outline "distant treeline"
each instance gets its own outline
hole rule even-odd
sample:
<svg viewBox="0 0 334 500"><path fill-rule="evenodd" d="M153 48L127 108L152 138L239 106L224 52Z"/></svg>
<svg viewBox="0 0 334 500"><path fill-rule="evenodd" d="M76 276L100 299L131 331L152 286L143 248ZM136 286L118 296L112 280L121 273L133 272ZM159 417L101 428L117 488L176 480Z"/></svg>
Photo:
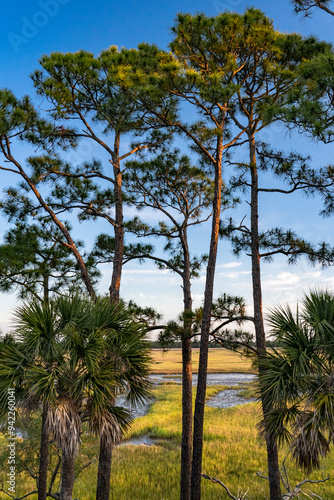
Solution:
<svg viewBox="0 0 334 500"><path fill-rule="evenodd" d="M158 340L153 340L155 341L151 341L152 348L162 349L167 347L161 345ZM280 347L279 346L279 342L275 341L271 341L267 340L266 344L268 348ZM168 347L168 349L178 349L182 348L182 344L180 340L179 342L175 342L172 347ZM210 343L210 348L224 349L222 346L216 343ZM200 346L200 340L196 341L192 341L192 347L195 348L199 348ZM251 342L249 346L255 347L255 342Z"/></svg>

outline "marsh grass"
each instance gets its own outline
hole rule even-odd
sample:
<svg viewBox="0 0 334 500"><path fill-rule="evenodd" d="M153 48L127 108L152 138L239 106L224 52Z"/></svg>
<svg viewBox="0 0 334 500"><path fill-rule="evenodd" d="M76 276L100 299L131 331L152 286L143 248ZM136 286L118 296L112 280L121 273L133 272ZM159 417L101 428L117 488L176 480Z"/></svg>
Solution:
<svg viewBox="0 0 334 500"><path fill-rule="evenodd" d="M155 400L146 416L136 419L126 439L146 435L157 441L154 446L120 446L113 450L111 500L179 500L179 481L181 426L181 388L178 384L161 384L154 390ZM221 480L235 493L239 490L245 491L249 489L247 500L265 500L268 496L268 483L256 475L257 470L266 474L266 453L264 443L258 432L256 425L260 416L260 409L257 403L250 403L246 405L225 409L206 407L204 438L204 455L203 472ZM73 498L81 500L95 500L97 464L94 464L80 475L75 485ZM228 499L222 487L203 479L203 500ZM306 492L313 491L322 496L323 500L330 500L334 498L334 481L304 488ZM324 462L321 470L308 476L313 479L320 478L333 470L334 462L334 453ZM288 459L287 466L290 476L291 484L295 484L304 478L304 473L295 468L292 461ZM18 480L20 488L17 492L27 492L32 482L23 475ZM227 386L209 386L207 392L209 399ZM37 496L32 496L31 499L37 500ZM285 455L282 451L281 462Z"/></svg>
<svg viewBox="0 0 334 500"><path fill-rule="evenodd" d="M209 348L208 373L257 373L256 369L252 367L252 362L250 359L225 349ZM161 349L153 349L152 352L153 363L152 368L152 373L180 374L182 371L182 366L181 349L171 349L165 352ZM192 350L193 354L193 373L198 373L199 349L195 348Z"/></svg>

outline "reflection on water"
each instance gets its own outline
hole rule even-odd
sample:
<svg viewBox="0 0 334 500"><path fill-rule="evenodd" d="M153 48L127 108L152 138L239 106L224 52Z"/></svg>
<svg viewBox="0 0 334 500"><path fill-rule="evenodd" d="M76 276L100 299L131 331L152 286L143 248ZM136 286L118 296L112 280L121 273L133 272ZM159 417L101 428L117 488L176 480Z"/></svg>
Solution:
<svg viewBox="0 0 334 500"><path fill-rule="evenodd" d="M129 445L140 446L138 445L147 446L151 446L155 444L156 442L157 441L151 438L147 435L144 435L139 437L128 439L130 440L124 441L119 443L118 446L125 446Z"/></svg>
<svg viewBox="0 0 334 500"><path fill-rule="evenodd" d="M154 400L152 398L148 400L144 403L140 403L136 406L132 406L129 401L126 400L126 396L121 396L117 397L116 402L117 406L120 406L129 410L130 410L134 418L137 418L146 415L148 412L150 407Z"/></svg>
<svg viewBox="0 0 334 500"><path fill-rule="evenodd" d="M229 390L227 390L218 392L216 395L211 398L206 403L207 406L218 408L227 408L235 406L240 405L246 404L255 400L256 399L246 399L238 395L238 390L233 389Z"/></svg>

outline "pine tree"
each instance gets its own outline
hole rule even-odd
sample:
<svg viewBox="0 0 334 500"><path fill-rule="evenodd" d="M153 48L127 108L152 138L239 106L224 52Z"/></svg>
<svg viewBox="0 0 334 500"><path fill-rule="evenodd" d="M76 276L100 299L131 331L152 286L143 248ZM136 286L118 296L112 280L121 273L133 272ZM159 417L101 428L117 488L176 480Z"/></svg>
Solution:
<svg viewBox="0 0 334 500"><path fill-rule="evenodd" d="M18 220L14 227L4 235L4 242L0 247L0 290L6 292L17 291L19 298L24 299L34 298L41 301L48 301L51 295L82 290L83 284L81 280L79 269L72 252L60 242L62 234L52 222L48 222L44 219L29 225ZM92 258L85 259L85 265L93 283L99 275ZM76 247L81 251L80 242L76 242Z"/></svg>
<svg viewBox="0 0 334 500"><path fill-rule="evenodd" d="M39 116L27 95L19 101L10 90L0 90L0 144L1 158L0 171L13 174L20 179L19 189L15 188L7 189L7 200L2 206L9 217L24 217L28 214L36 215L36 210L42 209L45 215L57 228L62 236L60 242L74 254L82 278L89 294L94 298L95 292L84 261L75 243L65 222L61 221L57 214L50 206L39 188L39 183L46 178L42 173L46 168L50 169L50 165L55 165L55 160L52 151L54 147L68 147L74 144L71 139L65 139L53 125ZM20 161L17 145L19 139L27 145L35 148L43 150L40 156L34 155L26 158L26 166Z"/></svg>
<svg viewBox="0 0 334 500"><path fill-rule="evenodd" d="M282 93L298 82L295 68L298 56L311 57L326 46L312 39L304 41L299 35L281 35L273 29L272 23L260 10L248 9L244 14L224 13L214 18L208 18L202 14L194 16L180 14L173 29L175 38L171 45L173 55L162 54L157 80L163 89L168 88L171 94L195 108L201 118L199 122L188 124L180 120L173 122L155 112L158 117L181 131L191 143L193 148L201 157L203 165L211 166L215 174L215 192L213 210L212 228L203 313L198 383L195 407L192 476L192 500L200 498L201 465L202 461L204 404L205 400L207 363L215 266L217 252L222 182L222 169L232 148L246 144L250 146L250 168L252 172L253 192L256 192L258 179L254 159L255 152L254 135L262 128L252 114L252 108L265 110ZM277 455L277 448L274 444L269 446L269 468L271 500L280 498L280 479ZM254 196L252 207L252 236L254 255L253 267L256 301L257 305L261 302L260 291L257 284L259 276L256 249L258 242L257 215L257 201ZM262 314L258 307L255 313L257 323L259 349L265 350ZM240 113L247 116L246 125L239 122ZM264 125L271 121L268 113ZM292 53L297 50L297 55Z"/></svg>
<svg viewBox="0 0 334 500"><path fill-rule="evenodd" d="M118 301L120 287L124 247L124 226L122 178L124 172L123 163L128 157L145 149L153 149L166 140L166 135L159 130L166 127L144 108L139 97L140 83L140 73L135 69L136 65L147 65L147 61L143 60L141 47L137 50L118 49L114 45L96 57L85 51L73 53L54 53L41 59L42 70L36 71L33 77L38 94L46 98L50 105L49 110L66 137L90 139L108 155L110 167L102 169L100 162L88 161L82 165L60 164L58 169L51 169L53 177L66 178L65 197L62 201L66 209L78 208L84 217L103 217L113 226L115 244L110 294L111 301ZM155 104L161 112L171 117L175 115L175 106L173 100L161 96L160 102ZM80 120L83 130L67 130L66 120ZM86 179L101 182L109 188L98 188L96 183L91 186ZM78 192L76 183L78 179L85 181L84 189ZM114 216L110 216L110 206L114 211ZM133 144L126 145L132 140Z"/></svg>
<svg viewBox="0 0 334 500"><path fill-rule="evenodd" d="M131 224L130 230L139 236L151 236L164 238L166 242L163 250L169 254L169 258L157 256L155 252L143 254L138 257L152 259L162 269L167 269L179 275L182 281L183 299L183 311L180 317L181 325L171 321L164 333L164 338L177 336L181 339L182 347L182 427L180 491L182 499L190 494L192 443L192 360L191 343L193 334L192 329L192 302L191 283L193 278L197 277L198 273L206 259L205 255L197 257L191 255L191 247L189 241L189 231L210 219L213 194L213 183L211 178L200 168L192 166L188 157L179 155L177 151L160 153L157 157L141 162L128 162L125 186L129 193L134 193L132 202L140 210L147 208L158 212L162 218L158 225L151 227L139 220Z"/></svg>

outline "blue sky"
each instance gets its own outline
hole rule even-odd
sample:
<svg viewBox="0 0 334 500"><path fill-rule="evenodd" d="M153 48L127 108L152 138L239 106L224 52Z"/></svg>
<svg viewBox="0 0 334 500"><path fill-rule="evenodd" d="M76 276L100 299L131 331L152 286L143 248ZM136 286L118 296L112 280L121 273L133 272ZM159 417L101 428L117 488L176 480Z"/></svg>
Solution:
<svg viewBox="0 0 334 500"><path fill-rule="evenodd" d="M328 41L333 41L334 17L316 11L309 19L294 15L290 1L267 1L259 0L249 3L242 0L186 1L118 1L54 0L20 1L7 2L2 14L0 46L1 58L0 74L1 86L10 88L19 96L29 92L33 97L34 91L29 75L38 67L38 58L53 51L72 52L82 49L97 53L111 45L135 47L141 42L155 43L162 48L166 48L171 38L170 29L177 13L181 11L193 13L201 11L208 15L215 15L224 10L244 11L246 7L252 5L263 10L273 20L276 28L284 32L296 31L305 35L313 34ZM182 295L178 276L159 271L150 263L140 266L133 263L123 270L122 296L126 299L133 299L144 305L152 305L164 313L167 319L173 318L182 309ZM332 219L322 219L317 215L322 206L319 200L298 196L289 199L271 195L260 199L261 223L264 228L274 224L294 228L299 234L315 241L327 240L334 244L332 233ZM281 302L288 302L293 305L304 292L315 286L326 286L334 290L334 279L332 269L310 268L303 260L295 267L288 267L283 257L262 266L265 309ZM249 259L245 257L238 259L232 254L227 242L220 243L215 291L217 295L224 291L232 293L243 294L251 306L251 280ZM266 132L268 141L281 147L311 154L315 165L325 165L332 161L334 151L332 146L320 146L297 134L287 134L282 126L276 126ZM1 294L0 301L1 324L5 330L10 322L11 311L16 302L15 297ZM209 225L198 233L194 233L191 239L195 254L208 251ZM89 247L97 233L108 228L90 222L84 229ZM193 286L195 305L201 304L205 277L204 272ZM110 269L104 268L101 291L109 289ZM92 152L83 145L77 154L83 158ZM77 225L75 237L82 237L83 226ZM247 208L244 204L237 212L240 217L247 213ZM8 185L8 181L2 177L1 186ZM2 218L2 235L7 226Z"/></svg>

